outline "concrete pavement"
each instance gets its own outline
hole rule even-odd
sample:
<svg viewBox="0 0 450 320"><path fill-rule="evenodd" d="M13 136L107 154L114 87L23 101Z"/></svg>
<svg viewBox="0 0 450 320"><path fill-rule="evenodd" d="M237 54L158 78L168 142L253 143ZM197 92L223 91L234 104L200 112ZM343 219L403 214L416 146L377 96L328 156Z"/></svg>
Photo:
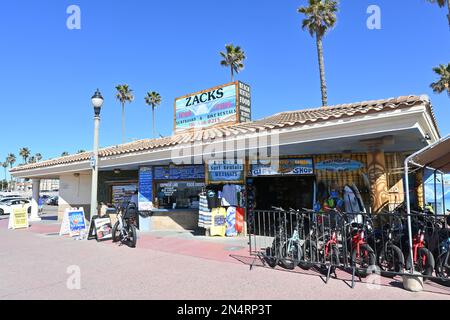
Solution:
<svg viewBox="0 0 450 320"><path fill-rule="evenodd" d="M246 247L242 247L237 241L245 242L244 239L234 239L228 244L224 238L218 241L195 237L188 234L155 234L141 235L138 241L138 248L132 249L107 242L99 243L95 241L78 241L57 235L60 225L51 220L33 224L29 230L7 230L7 220L0 220L0 299L197 299L201 300L216 299L362 299L450 299L450 291L446 288L433 284L427 284L426 291L419 293L411 293L401 289L401 282L396 279L380 278L380 285L372 287L365 283L357 283L355 289L349 288L350 275L342 270L338 274L339 279L332 279L326 285L316 271L303 271L299 269L294 272L280 271L258 266L249 271L249 264L254 260L248 256ZM78 283L79 279L80 289L73 289Z"/></svg>

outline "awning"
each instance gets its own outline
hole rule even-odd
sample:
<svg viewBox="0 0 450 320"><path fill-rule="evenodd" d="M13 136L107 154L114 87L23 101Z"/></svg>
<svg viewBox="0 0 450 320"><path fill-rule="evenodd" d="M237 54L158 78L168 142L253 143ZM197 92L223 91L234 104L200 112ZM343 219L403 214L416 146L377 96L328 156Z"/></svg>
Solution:
<svg viewBox="0 0 450 320"><path fill-rule="evenodd" d="M433 144L421 150L416 153L410 158L410 162L416 165L423 167L428 167L437 170L441 171L443 173L450 173L450 135L447 136L439 140Z"/></svg>

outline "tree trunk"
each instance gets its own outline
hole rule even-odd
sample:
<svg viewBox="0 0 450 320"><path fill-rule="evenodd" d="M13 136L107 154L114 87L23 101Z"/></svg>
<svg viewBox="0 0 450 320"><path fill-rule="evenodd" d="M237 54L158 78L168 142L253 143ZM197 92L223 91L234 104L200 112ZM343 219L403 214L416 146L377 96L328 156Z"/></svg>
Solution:
<svg viewBox="0 0 450 320"><path fill-rule="evenodd" d="M154 110L154 106L152 106L152 120L153 134L153 138L157 138L155 136L155 123Z"/></svg>
<svg viewBox="0 0 450 320"><path fill-rule="evenodd" d="M231 73L231 82L234 82L234 76L233 67L232 66L230 67Z"/></svg>
<svg viewBox="0 0 450 320"><path fill-rule="evenodd" d="M125 142L125 114L124 103L122 103L122 144L126 143Z"/></svg>
<svg viewBox="0 0 450 320"><path fill-rule="evenodd" d="M450 0L447 0L448 10L449 12L447 16L448 17L449 25L450 28Z"/></svg>
<svg viewBox="0 0 450 320"><path fill-rule="evenodd" d="M320 74L321 88L322 99L322 103L323 107L327 106L328 102L327 95L327 88L325 76L325 67L324 62L323 49L322 38L318 35L316 35L317 48Z"/></svg>

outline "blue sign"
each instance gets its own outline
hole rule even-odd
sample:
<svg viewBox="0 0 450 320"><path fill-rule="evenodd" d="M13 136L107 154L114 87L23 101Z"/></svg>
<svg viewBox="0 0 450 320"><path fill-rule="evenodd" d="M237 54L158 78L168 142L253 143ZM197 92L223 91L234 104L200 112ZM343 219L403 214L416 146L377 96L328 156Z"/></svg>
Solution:
<svg viewBox="0 0 450 320"><path fill-rule="evenodd" d="M139 172L138 203L139 201L138 208L139 211L150 211L153 209L153 205L152 201L153 197L153 173L151 167L142 167L139 170Z"/></svg>
<svg viewBox="0 0 450 320"><path fill-rule="evenodd" d="M240 183L244 181L244 166L243 161L238 161L230 160L232 161L224 160L217 161L210 161L208 164L208 178L209 182L221 183L222 182L231 182Z"/></svg>
<svg viewBox="0 0 450 320"><path fill-rule="evenodd" d="M364 168L364 164L361 162L355 160L347 159L329 159L331 160L327 160L317 163L315 167L316 170L326 171L333 172L337 172L356 171L361 169Z"/></svg>
<svg viewBox="0 0 450 320"><path fill-rule="evenodd" d="M168 167L155 167L155 173L154 180L166 180L175 181L182 180L205 179L205 167L202 165L194 165L192 166Z"/></svg>
<svg viewBox="0 0 450 320"><path fill-rule="evenodd" d="M68 213L70 230L71 234L78 233L81 231L86 229L86 226L84 216L84 212L82 211L69 211Z"/></svg>
<svg viewBox="0 0 450 320"><path fill-rule="evenodd" d="M257 162L252 163L249 175L254 177L259 176L284 175L310 175L314 173L313 164L313 158L298 158L296 159L281 159L277 161L278 166L275 165L275 163L264 163L264 164Z"/></svg>

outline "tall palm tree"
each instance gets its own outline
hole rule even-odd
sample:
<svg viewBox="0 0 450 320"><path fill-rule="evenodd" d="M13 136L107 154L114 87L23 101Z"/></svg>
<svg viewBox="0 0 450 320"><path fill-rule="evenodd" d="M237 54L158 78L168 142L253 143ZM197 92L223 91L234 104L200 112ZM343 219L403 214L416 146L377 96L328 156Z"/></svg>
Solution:
<svg viewBox="0 0 450 320"><path fill-rule="evenodd" d="M66 151L64 151L63 153L62 151L61 157L64 157L69 155L70 154Z"/></svg>
<svg viewBox="0 0 450 320"><path fill-rule="evenodd" d="M30 152L29 148L23 147L25 148L21 148L19 152L19 155L23 158L24 162L22 163L26 164L31 152Z"/></svg>
<svg viewBox="0 0 450 320"><path fill-rule="evenodd" d="M152 118L153 134L153 138L155 138L156 137L155 132L155 118L154 114L155 108L161 104L162 100L160 94L154 91L150 92L148 92L145 98L145 103L150 106L152 107Z"/></svg>
<svg viewBox="0 0 450 320"><path fill-rule="evenodd" d="M326 81L325 76L325 68L323 50L323 38L328 31L333 28L337 20L338 4L337 0L309 0L308 6L298 8L298 12L303 14L307 17L302 21L302 29L308 31L312 37L316 36L316 41L318 56L321 83L322 103L323 106L327 106L328 102Z"/></svg>
<svg viewBox="0 0 450 320"><path fill-rule="evenodd" d="M230 67L231 75L231 81L234 82L234 73L238 74L244 67L244 63L243 63L246 58L245 53L240 46L236 46L236 47L232 44L228 44L225 46L226 50L225 52L220 52L220 56L221 55L223 59L220 64L225 67Z"/></svg>
<svg viewBox="0 0 450 320"><path fill-rule="evenodd" d="M122 84L124 85L120 85L116 86L117 93L116 94L116 98L121 102L122 108L122 143L125 143L125 103L131 103L134 99L133 90L129 88L130 87L126 84Z"/></svg>
<svg viewBox="0 0 450 320"><path fill-rule="evenodd" d="M16 161L16 156L12 153L10 153L7 157L6 162L9 164L10 168L11 170L13 166L13 165ZM10 179L10 184L9 189L12 190L13 180L12 175Z"/></svg>
<svg viewBox="0 0 450 320"><path fill-rule="evenodd" d="M450 0L426 0L431 3L435 3L439 5L439 7L443 8L443 7L447 5L448 9L448 13L449 12L447 16L449 23L449 27L450 25Z"/></svg>
<svg viewBox="0 0 450 320"><path fill-rule="evenodd" d="M435 82L430 85L434 92L437 93L441 93L445 91L446 91L450 98L450 62L447 66L442 64L438 67L432 69L440 78L439 80Z"/></svg>
<svg viewBox="0 0 450 320"><path fill-rule="evenodd" d="M35 156L36 162L38 162L42 160L42 158L43 158L41 153L36 153Z"/></svg>
<svg viewBox="0 0 450 320"><path fill-rule="evenodd" d="M9 164L6 160L5 162L1 162L1 165L4 169L4 180L2 180L2 191L4 191L4 182L6 182L6 188L7 186L7 168Z"/></svg>

